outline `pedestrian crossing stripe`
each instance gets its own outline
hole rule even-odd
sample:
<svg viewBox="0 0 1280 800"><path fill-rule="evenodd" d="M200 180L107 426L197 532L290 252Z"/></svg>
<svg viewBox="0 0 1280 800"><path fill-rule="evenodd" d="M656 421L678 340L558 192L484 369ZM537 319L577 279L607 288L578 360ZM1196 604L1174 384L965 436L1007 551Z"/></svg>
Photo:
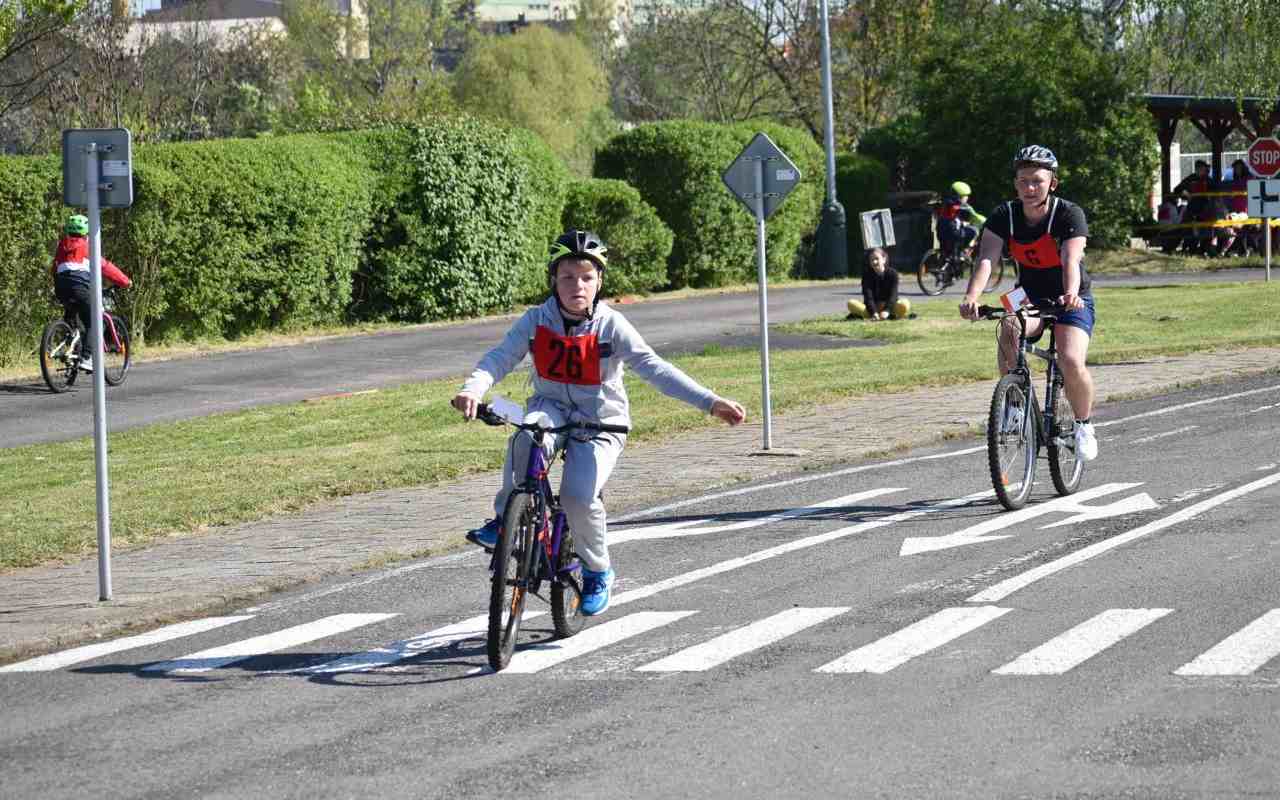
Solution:
<svg viewBox="0 0 1280 800"><path fill-rule="evenodd" d="M885 674L1015 612L1004 607L967 605L945 608L857 648L812 670L824 674ZM1167 608L1118 608L1103 611L990 671L997 676L1063 675L1175 612ZM795 607L755 621L633 668L641 673L704 672L816 626L836 620L851 610L847 607L811 608ZM350 613L335 615L142 666L140 672L178 674L211 671L394 618L394 613ZM640 611L596 623L573 637L520 645L503 675L535 674L694 616L697 610L665 612ZM1178 677L1249 676L1280 655L1280 608L1268 611L1172 672ZM479 615L381 647L328 660L320 664L266 673L328 674L383 670L465 640L483 640L488 618ZM65 668L121 652L219 630L255 618L243 615L207 618L168 626L147 633L80 647L0 667L2 673L41 672ZM543 616L545 612L526 612L525 620Z"/></svg>

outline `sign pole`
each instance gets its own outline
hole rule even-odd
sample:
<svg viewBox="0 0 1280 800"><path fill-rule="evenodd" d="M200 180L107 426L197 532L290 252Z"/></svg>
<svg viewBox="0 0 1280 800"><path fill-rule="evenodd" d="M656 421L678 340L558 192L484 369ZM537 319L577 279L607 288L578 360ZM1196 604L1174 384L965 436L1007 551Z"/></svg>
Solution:
<svg viewBox="0 0 1280 800"><path fill-rule="evenodd" d="M766 246L764 173L765 169L765 157L756 158L755 183L755 208L757 251L757 266L759 289L760 346L762 375L763 417L763 450L771 450L771 405L767 297Z"/></svg>
<svg viewBox="0 0 1280 800"><path fill-rule="evenodd" d="M1265 241L1264 247L1265 257L1265 278L1266 282L1270 282L1271 278L1272 240L1271 217L1263 217L1263 233Z"/></svg>
<svg viewBox="0 0 1280 800"><path fill-rule="evenodd" d="M95 459L96 476L97 532L99 555L99 599L105 601L112 600L112 587L110 553L110 522L106 438L105 389L103 348L101 246L99 179L99 153L97 143L90 142L85 149L86 196L90 229L90 266L92 285L92 328L87 334L93 344L94 367L93 374Z"/></svg>

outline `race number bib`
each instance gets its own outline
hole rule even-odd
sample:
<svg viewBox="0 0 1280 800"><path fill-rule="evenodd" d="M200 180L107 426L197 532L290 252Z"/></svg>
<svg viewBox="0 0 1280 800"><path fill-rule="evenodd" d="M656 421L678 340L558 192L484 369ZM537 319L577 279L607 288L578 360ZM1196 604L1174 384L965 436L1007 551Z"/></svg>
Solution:
<svg viewBox="0 0 1280 800"><path fill-rule="evenodd" d="M540 377L555 382L589 386L597 386L601 383L600 344L595 334L579 336L559 336L545 326L538 326L531 347L535 368Z"/></svg>

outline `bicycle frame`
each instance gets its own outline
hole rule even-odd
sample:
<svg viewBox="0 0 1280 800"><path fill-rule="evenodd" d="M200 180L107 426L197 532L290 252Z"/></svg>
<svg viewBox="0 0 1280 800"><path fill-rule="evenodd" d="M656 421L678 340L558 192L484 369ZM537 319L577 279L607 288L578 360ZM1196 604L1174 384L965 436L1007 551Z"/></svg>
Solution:
<svg viewBox="0 0 1280 800"><path fill-rule="evenodd" d="M524 481L513 490L533 495L538 523L536 534L538 542L542 545L539 568L534 572L531 592L536 592L542 580L560 581L579 568L579 562L576 558L570 559L562 569L554 567L558 562L566 524L566 518L550 483L549 472L555 456L548 457L543 448L545 432L541 429L531 432L533 442L526 467Z"/></svg>
<svg viewBox="0 0 1280 800"><path fill-rule="evenodd" d="M1048 348L1038 347L1026 337L1026 315L1019 312L1019 343L1015 367L1010 371L1022 376L1028 389L1029 405L1035 411L1034 420L1037 443L1048 443L1056 440L1057 444L1074 449L1074 441L1069 442L1053 435L1055 428L1055 411L1059 392L1063 390L1063 378L1056 361L1056 320L1051 317L1041 317L1049 337ZM1035 385L1025 353L1030 353L1046 361L1046 387L1043 409L1037 405Z"/></svg>

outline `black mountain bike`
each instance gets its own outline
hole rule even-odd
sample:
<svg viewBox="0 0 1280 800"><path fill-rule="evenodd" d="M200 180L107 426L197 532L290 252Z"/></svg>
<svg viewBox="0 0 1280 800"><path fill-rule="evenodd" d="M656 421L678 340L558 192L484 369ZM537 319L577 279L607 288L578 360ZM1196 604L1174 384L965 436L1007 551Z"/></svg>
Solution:
<svg viewBox="0 0 1280 800"><path fill-rule="evenodd" d="M491 668L498 672L507 666L513 653L528 595L538 593L544 581L550 585L549 599L555 631L558 637L566 638L580 631L586 621L581 609L581 565L574 551L572 535L557 494L553 493L548 474L555 455L548 459L542 447L545 437L578 429L626 434L629 427L576 421L557 427L545 427L532 423L516 423L497 415L485 404L479 404L476 417L491 426L509 424L532 435L533 442L522 482L514 489L505 506L499 535L490 566L492 576L487 637L487 656Z"/></svg>
<svg viewBox="0 0 1280 800"><path fill-rule="evenodd" d="M40 368L44 380L53 393L64 393L73 386L79 373L83 339L91 332L81 330L75 311L67 310L62 318L49 322L43 331L40 349ZM124 317L114 312L115 294L108 290L103 293L103 330L104 344L101 355L105 383L116 386L123 384L131 362L131 344L128 325Z"/></svg>
<svg viewBox="0 0 1280 800"><path fill-rule="evenodd" d="M1079 488L1084 472L1084 461L1077 457L1074 438L1075 416L1063 389L1063 378L1056 361L1055 314L1064 311L1060 305L1041 305L1011 313L1002 308L979 307L979 318L1000 320L1008 316L1017 316L1020 330L1016 366L999 380L992 397L987 432L989 469L996 496L1007 510L1016 510L1024 506L1031 493L1039 450L1045 448L1054 487L1060 495L1069 495ZM1048 362L1043 410L1037 404L1035 388L1025 353L1032 353ZM1038 347L1026 337L1026 320L1031 317L1041 318L1049 338L1047 349Z"/></svg>
<svg viewBox="0 0 1280 800"><path fill-rule="evenodd" d="M926 295L935 296L939 295L955 283L965 281L974 268L973 248L935 248L928 251L921 260L917 272L918 285ZM1003 255L994 263L986 284L982 290L984 293L993 290L1003 281L1006 271L1011 272L1016 282L1017 272L1013 262L1007 255Z"/></svg>

